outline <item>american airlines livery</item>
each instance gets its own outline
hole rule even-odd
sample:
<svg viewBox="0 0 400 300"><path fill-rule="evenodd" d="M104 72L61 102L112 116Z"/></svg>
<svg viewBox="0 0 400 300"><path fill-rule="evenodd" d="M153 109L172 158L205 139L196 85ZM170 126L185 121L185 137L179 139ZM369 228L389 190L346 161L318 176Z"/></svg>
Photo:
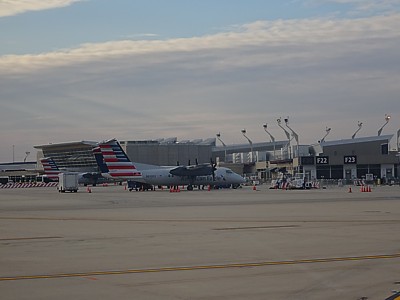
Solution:
<svg viewBox="0 0 400 300"><path fill-rule="evenodd" d="M193 185L203 186L207 185L222 186L229 186L236 187L245 182L244 178L238 174L234 173L231 169L223 167L217 167L212 164L206 164L183 166L159 166L149 165L132 162L130 160L116 139L111 140L99 143L99 147L93 150L97 162L102 173L102 176L116 180L133 181L150 185L161 186L170 186L187 185L187 190L193 190ZM101 160L100 152L103 157Z"/></svg>

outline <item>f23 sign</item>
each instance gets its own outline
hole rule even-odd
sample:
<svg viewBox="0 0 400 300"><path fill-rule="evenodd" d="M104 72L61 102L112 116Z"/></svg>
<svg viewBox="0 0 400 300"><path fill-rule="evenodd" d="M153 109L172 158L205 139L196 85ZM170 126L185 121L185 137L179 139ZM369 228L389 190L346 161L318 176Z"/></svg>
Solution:
<svg viewBox="0 0 400 300"><path fill-rule="evenodd" d="M357 164L357 156L355 155L351 155L347 156L344 156L344 164Z"/></svg>

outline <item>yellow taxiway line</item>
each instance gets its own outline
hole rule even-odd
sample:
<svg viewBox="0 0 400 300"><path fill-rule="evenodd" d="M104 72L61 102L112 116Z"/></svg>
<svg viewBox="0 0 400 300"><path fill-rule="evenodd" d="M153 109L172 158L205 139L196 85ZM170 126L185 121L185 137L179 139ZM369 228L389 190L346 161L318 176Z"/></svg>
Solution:
<svg viewBox="0 0 400 300"><path fill-rule="evenodd" d="M138 269L117 270L111 271L96 271L80 273L65 273L41 275L24 275L18 276L0 277L0 281L14 281L19 280L42 279L67 278L76 277L87 277L94 276L115 275L137 274L150 273L155 273L177 271L209 270L217 269L242 268L287 265L291 265L311 263L325 263L334 262L357 261L370 260L391 259L400 258L400 253L395 254L373 255L346 257L317 258L311 259L290 260L282 261L270 261L246 263L211 265L187 266L169 267Z"/></svg>
<svg viewBox="0 0 400 300"><path fill-rule="evenodd" d="M388 298L384 299L387 300L400 300L400 292L397 292L397 293L393 295Z"/></svg>

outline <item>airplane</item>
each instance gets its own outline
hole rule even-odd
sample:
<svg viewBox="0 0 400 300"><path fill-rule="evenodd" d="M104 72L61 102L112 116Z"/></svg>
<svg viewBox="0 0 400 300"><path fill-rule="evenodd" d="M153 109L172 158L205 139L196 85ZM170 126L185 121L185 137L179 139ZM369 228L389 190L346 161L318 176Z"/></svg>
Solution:
<svg viewBox="0 0 400 300"><path fill-rule="evenodd" d="M385 299L386 300L400 300L400 292L396 291L394 292L396 293L391 296Z"/></svg>
<svg viewBox="0 0 400 300"><path fill-rule="evenodd" d="M40 159L44 169L44 177L51 181L58 181L59 177L58 178L58 174L64 172L77 173L78 175L78 183L86 185L89 184L96 185L101 177L101 174L97 172L72 172L65 170L60 170L55 161L50 157L48 157Z"/></svg>
<svg viewBox="0 0 400 300"><path fill-rule="evenodd" d="M99 143L98 149L94 148L94 153L103 177L131 181L141 184L145 184L153 186L174 186L187 185L187 190L193 190L194 185L201 186L211 185L214 186L231 186L234 188L245 182L244 178L238 174L234 173L231 169L223 167L218 167L214 164L205 164L181 166L158 166L131 162L116 139L113 139ZM102 160L99 153L103 156Z"/></svg>

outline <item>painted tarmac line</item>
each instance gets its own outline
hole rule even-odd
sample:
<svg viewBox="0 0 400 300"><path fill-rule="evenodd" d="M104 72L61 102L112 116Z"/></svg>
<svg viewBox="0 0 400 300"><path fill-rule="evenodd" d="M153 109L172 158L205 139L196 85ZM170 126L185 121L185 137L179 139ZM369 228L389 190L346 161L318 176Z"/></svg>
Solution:
<svg viewBox="0 0 400 300"><path fill-rule="evenodd" d="M64 237L56 236L44 236L42 237L27 237L9 238L0 238L0 241L16 241L33 240L50 239L60 239Z"/></svg>
<svg viewBox="0 0 400 300"><path fill-rule="evenodd" d="M400 258L400 253L394 253L396 254L372 255L349 257L336 257L326 258L304 259L298 260L276 261L270 261L247 263L212 265L186 266L140 269L133 269L109 271L95 271L83 273L64 273L58 274L36 275L25 275L18 276L0 277L0 281L13 281L22 280L47 279L81 277L91 277L96 276L117 275L138 274L151 273L155 273L177 271L211 270L216 269L243 268L258 267L268 266L291 265L301 264L320 263L355 261L388 259Z"/></svg>

